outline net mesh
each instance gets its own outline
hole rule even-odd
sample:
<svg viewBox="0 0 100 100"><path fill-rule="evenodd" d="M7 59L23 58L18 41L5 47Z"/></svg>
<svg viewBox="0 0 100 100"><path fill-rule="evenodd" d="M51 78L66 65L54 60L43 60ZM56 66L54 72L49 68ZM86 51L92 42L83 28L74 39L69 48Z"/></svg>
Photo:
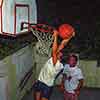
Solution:
<svg viewBox="0 0 100 100"><path fill-rule="evenodd" d="M48 56L50 52L50 48L53 41L53 34L52 36L53 32L54 31L48 30L47 32L47 28L46 31L41 31L39 28L39 30L36 28L30 27L32 28L30 28L34 36L35 35L37 37L38 41L36 44L36 50L37 50L39 54ZM45 28L44 26L41 28ZM47 27L49 26L44 25Z"/></svg>

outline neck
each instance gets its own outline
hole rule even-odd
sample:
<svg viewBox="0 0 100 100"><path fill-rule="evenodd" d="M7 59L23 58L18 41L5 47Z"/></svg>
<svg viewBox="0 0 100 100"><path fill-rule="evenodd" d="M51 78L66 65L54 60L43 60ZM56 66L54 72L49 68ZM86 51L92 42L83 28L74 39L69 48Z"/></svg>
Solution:
<svg viewBox="0 0 100 100"><path fill-rule="evenodd" d="M70 65L71 68L73 68L77 65Z"/></svg>

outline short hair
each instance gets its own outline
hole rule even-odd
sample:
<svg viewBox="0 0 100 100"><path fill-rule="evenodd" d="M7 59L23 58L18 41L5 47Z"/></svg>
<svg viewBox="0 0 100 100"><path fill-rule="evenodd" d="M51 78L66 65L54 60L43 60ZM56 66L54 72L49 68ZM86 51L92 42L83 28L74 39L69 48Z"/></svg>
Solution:
<svg viewBox="0 0 100 100"><path fill-rule="evenodd" d="M78 59L77 55L73 54L69 54L68 59L69 61L70 57L74 57L77 63Z"/></svg>

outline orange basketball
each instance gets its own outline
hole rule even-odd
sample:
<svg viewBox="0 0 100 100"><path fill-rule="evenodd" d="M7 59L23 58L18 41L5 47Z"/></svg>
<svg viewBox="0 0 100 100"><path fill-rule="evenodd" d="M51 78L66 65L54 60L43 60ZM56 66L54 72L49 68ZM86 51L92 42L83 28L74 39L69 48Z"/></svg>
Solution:
<svg viewBox="0 0 100 100"><path fill-rule="evenodd" d="M59 36L63 39L65 39L71 37L73 35L74 29L71 25L67 24L63 24L59 26L58 30L59 32Z"/></svg>

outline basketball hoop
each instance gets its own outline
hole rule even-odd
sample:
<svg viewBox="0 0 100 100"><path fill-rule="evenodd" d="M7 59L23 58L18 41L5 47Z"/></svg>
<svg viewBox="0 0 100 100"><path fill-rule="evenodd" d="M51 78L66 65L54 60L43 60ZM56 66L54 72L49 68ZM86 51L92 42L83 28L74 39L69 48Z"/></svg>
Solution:
<svg viewBox="0 0 100 100"><path fill-rule="evenodd" d="M44 55L49 56L50 52L50 47L53 41L53 34L52 36L53 32L53 28L47 25L43 24L39 24L31 26L30 27L31 32L32 30L33 35L37 37L38 41L36 44L36 48L37 52L41 55Z"/></svg>

